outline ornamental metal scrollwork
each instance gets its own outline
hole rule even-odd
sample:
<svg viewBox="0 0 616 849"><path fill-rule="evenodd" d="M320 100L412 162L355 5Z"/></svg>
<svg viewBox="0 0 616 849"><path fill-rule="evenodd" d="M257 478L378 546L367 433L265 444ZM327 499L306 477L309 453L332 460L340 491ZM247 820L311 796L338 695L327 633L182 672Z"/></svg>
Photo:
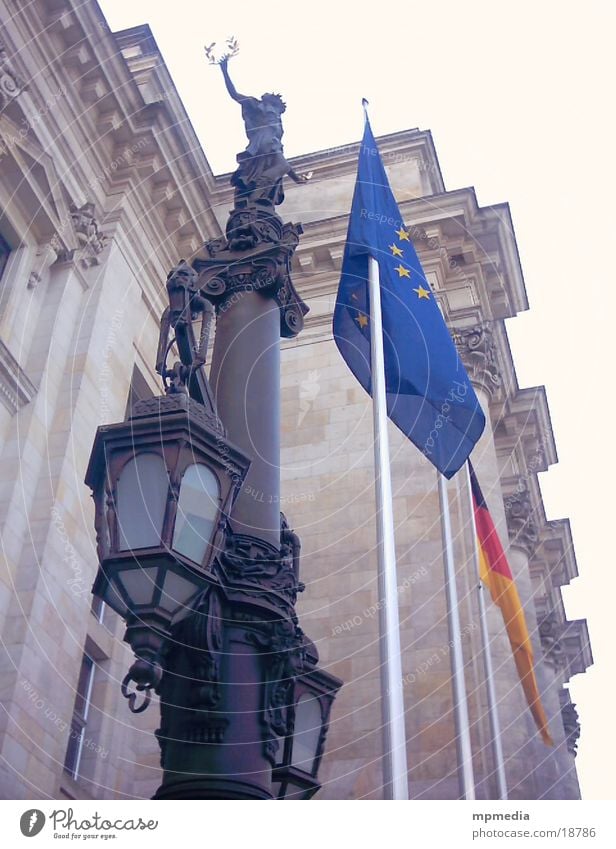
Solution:
<svg viewBox="0 0 616 849"><path fill-rule="evenodd" d="M157 692L162 678L162 669L158 663L148 661L143 658L137 658L124 678L121 684L121 693L128 701L130 711L136 714L145 711L151 702L151 690ZM144 693L143 700L136 708L137 698L137 693ZM128 691L131 681L136 684L135 691Z"/></svg>
<svg viewBox="0 0 616 849"><path fill-rule="evenodd" d="M220 681L220 665L223 646L223 634L224 614L222 601L219 592L213 587L205 590L193 613L182 622L178 630L178 637L184 644L193 672L194 686L191 692L192 705L195 711L210 711L216 709L221 700ZM195 717L197 724L199 719Z"/></svg>
<svg viewBox="0 0 616 849"><path fill-rule="evenodd" d="M299 538L289 528L285 519L281 531L281 545L279 550L251 537L228 533L225 550L219 556L219 566L226 582L251 596L264 597L270 594L280 597L288 604L294 605L298 594L304 590L304 585L299 579L299 557L300 549Z"/></svg>
<svg viewBox="0 0 616 849"><path fill-rule="evenodd" d="M293 692L295 680L304 670L306 663L305 639L301 628L291 621L279 620L266 625L264 629L247 632L247 639L258 647L263 654L265 669L265 681L263 689L263 700L261 720L264 755L272 765L276 765L280 742L291 732Z"/></svg>

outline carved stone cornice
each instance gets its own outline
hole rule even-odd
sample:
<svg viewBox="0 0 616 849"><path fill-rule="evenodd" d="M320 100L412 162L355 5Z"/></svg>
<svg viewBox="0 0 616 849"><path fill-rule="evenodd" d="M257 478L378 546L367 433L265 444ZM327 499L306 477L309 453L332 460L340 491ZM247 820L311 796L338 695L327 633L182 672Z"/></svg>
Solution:
<svg viewBox="0 0 616 849"><path fill-rule="evenodd" d="M536 581L544 584L547 592L570 583L578 574L570 526L567 519L549 520L542 524L540 531L540 542L530 564L531 573Z"/></svg>
<svg viewBox="0 0 616 849"><path fill-rule="evenodd" d="M504 502L507 524L511 545L522 549L530 557L533 553L539 541L539 533L535 517L535 513L528 489L520 487L518 491L506 497Z"/></svg>
<svg viewBox="0 0 616 849"><path fill-rule="evenodd" d="M0 339L0 400L13 415L22 407L31 401L36 392L36 388L27 376L4 343Z"/></svg>
<svg viewBox="0 0 616 849"><path fill-rule="evenodd" d="M565 620L563 624L562 633L560 638L566 659L567 679L576 674L584 673L593 663L593 658L587 622L584 618L574 620Z"/></svg>
<svg viewBox="0 0 616 849"><path fill-rule="evenodd" d="M464 328L455 328L452 335L461 359L473 384L478 388L484 390L490 398L500 389L502 383L497 354L497 346L494 339L491 323L485 322L475 326Z"/></svg>
<svg viewBox="0 0 616 849"><path fill-rule="evenodd" d="M6 48L0 39L0 110L5 108L8 103L16 98L27 88L27 84L21 78L15 70L7 54Z"/></svg>

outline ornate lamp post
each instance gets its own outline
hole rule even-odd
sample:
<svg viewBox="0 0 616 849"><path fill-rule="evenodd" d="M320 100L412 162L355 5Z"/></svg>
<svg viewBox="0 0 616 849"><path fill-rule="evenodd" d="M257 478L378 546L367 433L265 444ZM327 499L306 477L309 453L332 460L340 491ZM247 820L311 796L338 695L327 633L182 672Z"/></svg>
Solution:
<svg viewBox="0 0 616 849"><path fill-rule="evenodd" d="M317 651L299 628L294 608L298 591L300 541L279 512L280 455L279 440L279 336L299 333L307 309L291 284L290 261L301 232L299 225L283 224L274 209L282 200L282 178L288 174L300 183L308 178L295 174L282 154L280 116L285 107L278 95L265 95L259 100L238 95L227 74L228 54L220 62L230 94L241 104L250 142L231 181L235 188L235 208L231 211L225 238L209 242L191 265L183 261L168 275L169 308L163 313L157 363L166 395L137 403L129 421L98 428L86 479L93 492L100 568L92 591L127 621L126 638L137 656L121 687L134 713L146 709L153 689L160 697L161 721L158 731L163 781L154 798L233 799L310 798L318 788L317 774L333 700L342 682L317 668ZM202 368L214 311L217 324L211 373L213 390ZM175 344L180 360L168 369L166 361Z"/></svg>

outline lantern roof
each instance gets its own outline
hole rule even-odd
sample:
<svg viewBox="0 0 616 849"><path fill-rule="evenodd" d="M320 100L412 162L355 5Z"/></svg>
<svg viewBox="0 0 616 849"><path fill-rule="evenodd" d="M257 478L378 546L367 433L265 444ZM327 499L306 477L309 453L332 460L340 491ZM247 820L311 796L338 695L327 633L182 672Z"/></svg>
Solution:
<svg viewBox="0 0 616 849"><path fill-rule="evenodd" d="M105 458L106 446L113 442L114 447L130 449L135 452L157 443L161 445L176 440L185 439L196 452L202 451L209 456L215 455L230 477L244 478L252 461L234 444L227 439L223 425L216 414L184 393L172 393L139 401L135 406L133 413L126 421L100 426L97 431L84 482L94 490L104 475L106 467Z"/></svg>

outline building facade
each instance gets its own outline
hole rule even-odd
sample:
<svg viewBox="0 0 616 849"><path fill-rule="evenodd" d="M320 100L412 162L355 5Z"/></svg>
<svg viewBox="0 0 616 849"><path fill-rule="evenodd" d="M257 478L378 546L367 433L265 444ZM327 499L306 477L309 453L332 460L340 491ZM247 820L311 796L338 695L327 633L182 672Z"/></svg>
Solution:
<svg viewBox="0 0 616 849"><path fill-rule="evenodd" d="M126 708L119 686L131 659L117 615L92 603L90 590L97 566L91 498L83 480L96 427L124 418L134 400L160 392L154 363L167 271L221 233L233 198L227 175L213 175L147 26L112 34L95 1L35 0L24 9L3 0L0 61L0 516L2 555L0 583L0 798L149 798L160 782L156 706L135 717ZM402 214L489 421L472 459L520 590L534 646L538 681L555 745L546 749L527 710L498 608L487 606L510 798L579 798L574 756L579 724L565 684L592 663L585 620L567 621L559 588L577 575L569 523L546 519L536 475L557 461L544 388L519 388L504 323L528 306L508 205L479 208L472 188L446 192L429 132L410 130L380 138L379 145ZM301 221L305 230L294 260L294 284L310 308L302 334L282 343L282 509L302 540L300 622L319 650L322 665L345 681L332 712L319 799L381 798L379 669L371 402L345 366L332 340L331 321L359 148L355 144L294 159L295 170L314 172L308 185L287 187L282 217ZM390 428L410 788L413 798L459 798L436 471L394 427ZM478 798L497 798L478 617L477 577L466 480L460 474L449 483Z"/></svg>

